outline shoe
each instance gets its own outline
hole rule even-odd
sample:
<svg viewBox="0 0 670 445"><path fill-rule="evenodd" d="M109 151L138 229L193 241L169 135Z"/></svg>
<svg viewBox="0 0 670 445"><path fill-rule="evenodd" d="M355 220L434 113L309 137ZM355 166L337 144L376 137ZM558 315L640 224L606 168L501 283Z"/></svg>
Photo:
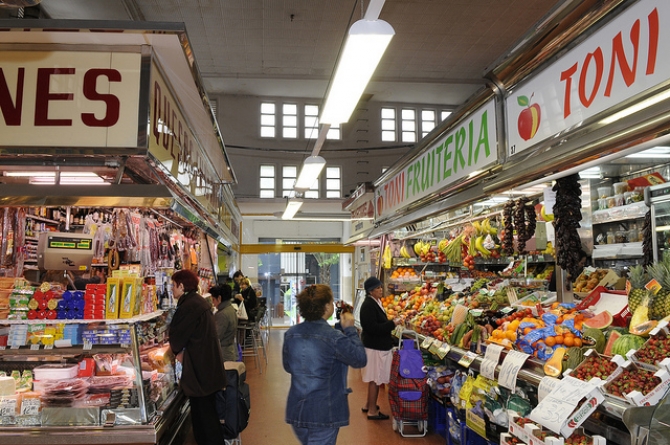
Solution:
<svg viewBox="0 0 670 445"><path fill-rule="evenodd" d="M367 416L368 420L385 420L389 419L389 416L380 412L376 415L372 416L369 415Z"/></svg>
<svg viewBox="0 0 670 445"><path fill-rule="evenodd" d="M361 410L363 413L367 413L368 411L368 409L366 408L361 408ZM377 406L377 410L379 410L379 406Z"/></svg>

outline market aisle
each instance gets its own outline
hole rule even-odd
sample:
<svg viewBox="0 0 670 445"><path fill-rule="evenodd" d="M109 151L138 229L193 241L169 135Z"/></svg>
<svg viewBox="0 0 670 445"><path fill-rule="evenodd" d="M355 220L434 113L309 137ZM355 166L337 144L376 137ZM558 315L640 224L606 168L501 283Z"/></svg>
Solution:
<svg viewBox="0 0 670 445"><path fill-rule="evenodd" d="M268 351L269 355L269 362L267 370L263 362L263 374L259 373L252 359L247 359L247 380L251 389L251 417L249 426L242 434L242 445L299 445L289 425L284 422L284 408L290 382L290 377L283 369L281 362L281 352L284 330L274 329L271 333ZM365 414L360 411L366 397L366 386L362 383L359 370L349 369L349 383L353 391L349 398L351 414L350 425L341 429L338 438L338 444L394 445L399 444L430 445L445 444L445 439L431 431L423 438L404 438L392 430L391 421L368 421ZM379 398L382 413L390 414L386 390L382 390ZM196 445L193 437L189 430L183 445Z"/></svg>

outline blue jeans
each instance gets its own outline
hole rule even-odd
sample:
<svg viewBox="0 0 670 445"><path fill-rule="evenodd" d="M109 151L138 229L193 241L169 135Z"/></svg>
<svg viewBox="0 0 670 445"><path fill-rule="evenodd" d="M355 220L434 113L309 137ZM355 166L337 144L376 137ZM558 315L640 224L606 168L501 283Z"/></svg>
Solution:
<svg viewBox="0 0 670 445"><path fill-rule="evenodd" d="M292 426L294 432L302 445L335 445L336 443L339 428L304 428Z"/></svg>

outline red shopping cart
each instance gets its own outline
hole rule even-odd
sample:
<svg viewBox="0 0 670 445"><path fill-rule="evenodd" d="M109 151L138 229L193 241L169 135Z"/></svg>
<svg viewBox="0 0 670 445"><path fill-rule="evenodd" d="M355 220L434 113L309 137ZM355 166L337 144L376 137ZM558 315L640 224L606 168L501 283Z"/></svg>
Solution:
<svg viewBox="0 0 670 445"><path fill-rule="evenodd" d="M399 348L393 352L393 358L388 391L393 420L393 428L399 432L403 437L425 437L427 430L429 389L423 359L419 345L418 333L410 330L404 330L399 343ZM416 427L416 432L406 429L407 425ZM405 334L413 336L413 338L403 339Z"/></svg>

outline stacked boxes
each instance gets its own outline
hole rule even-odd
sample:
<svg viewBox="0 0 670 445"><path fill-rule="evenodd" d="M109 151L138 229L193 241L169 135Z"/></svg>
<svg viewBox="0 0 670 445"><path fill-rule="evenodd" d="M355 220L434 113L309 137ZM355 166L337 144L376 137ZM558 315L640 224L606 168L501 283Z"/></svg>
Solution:
<svg viewBox="0 0 670 445"><path fill-rule="evenodd" d="M83 319L105 319L105 314L106 296L107 288L106 284L87 284L84 294L84 310Z"/></svg>

